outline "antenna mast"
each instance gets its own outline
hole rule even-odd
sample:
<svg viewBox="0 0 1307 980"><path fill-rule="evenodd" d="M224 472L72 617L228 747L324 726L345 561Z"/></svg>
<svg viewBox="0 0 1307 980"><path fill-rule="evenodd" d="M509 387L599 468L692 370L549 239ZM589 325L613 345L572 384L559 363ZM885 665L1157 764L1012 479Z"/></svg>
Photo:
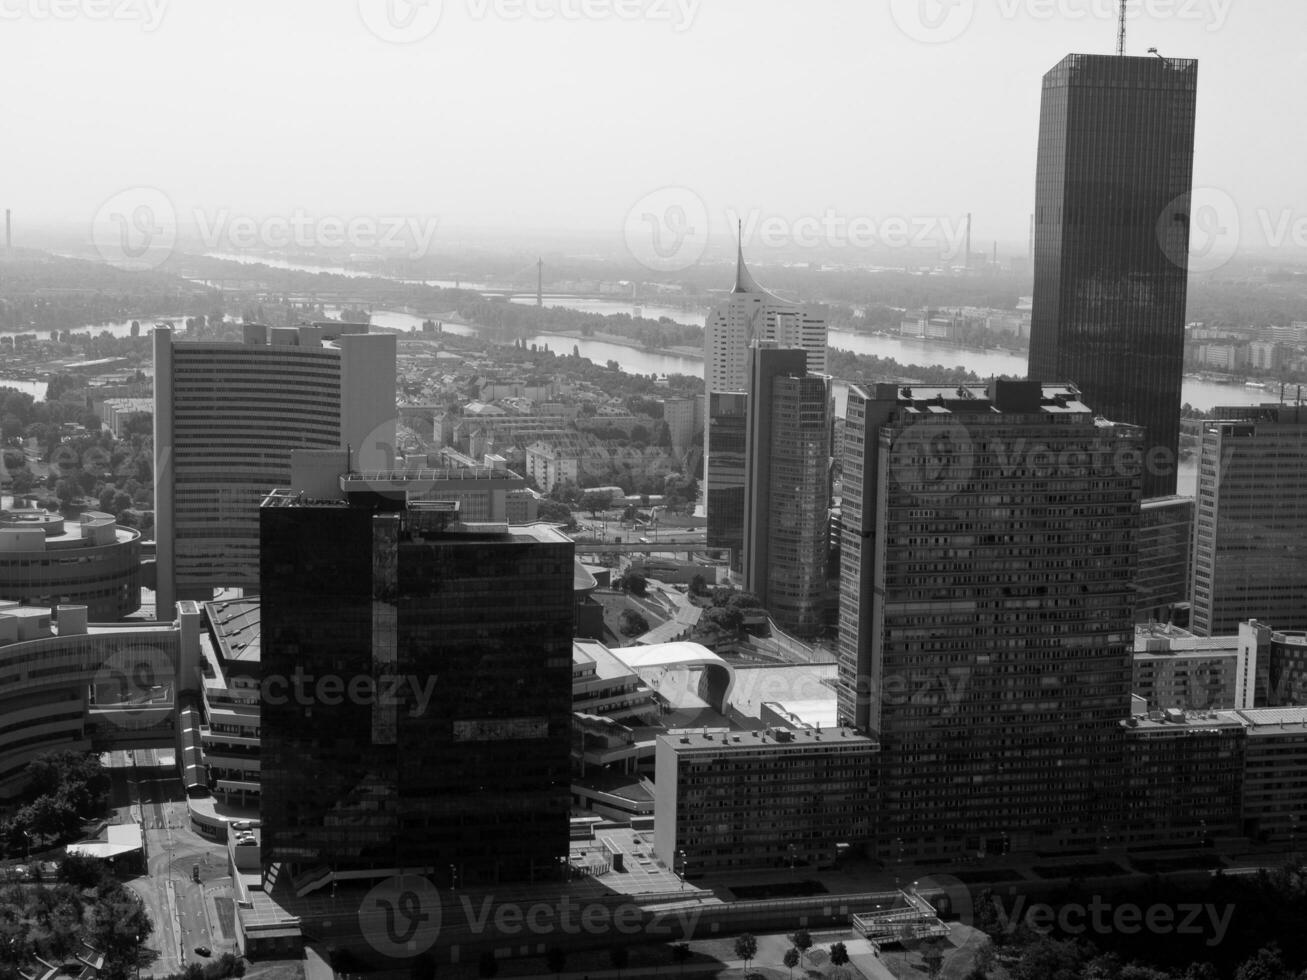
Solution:
<svg viewBox="0 0 1307 980"><path fill-rule="evenodd" d="M1124 56L1125 52L1126 30L1127 0L1120 0L1118 31L1117 35L1116 56Z"/></svg>

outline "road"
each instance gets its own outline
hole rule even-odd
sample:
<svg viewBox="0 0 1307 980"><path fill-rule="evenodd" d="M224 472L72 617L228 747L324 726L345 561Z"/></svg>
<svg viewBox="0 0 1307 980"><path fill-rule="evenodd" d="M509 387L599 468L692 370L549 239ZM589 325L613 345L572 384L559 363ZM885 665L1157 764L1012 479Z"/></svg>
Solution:
<svg viewBox="0 0 1307 980"><path fill-rule="evenodd" d="M215 956L237 947L234 938L222 935L214 918L213 897L231 894L232 881L227 871L225 846L211 842L190 830L184 790L175 770L156 767L150 750L136 750L137 767L115 771L110 794L115 813L123 817L132 812L144 828L148 875L127 882L145 902L155 929L146 946L158 952L158 959L147 970L157 977L179 972L187 962L205 962L209 959L193 952L196 946L208 946ZM200 881L193 881L192 871L198 864Z"/></svg>

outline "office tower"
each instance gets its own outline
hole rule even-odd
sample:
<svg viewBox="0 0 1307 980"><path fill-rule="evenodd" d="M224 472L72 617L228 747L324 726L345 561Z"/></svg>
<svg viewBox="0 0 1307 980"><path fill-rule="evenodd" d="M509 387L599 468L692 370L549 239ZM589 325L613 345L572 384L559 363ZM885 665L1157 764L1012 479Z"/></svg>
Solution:
<svg viewBox="0 0 1307 980"><path fill-rule="evenodd" d="M214 588L258 589L259 503L269 490L289 483L291 452L298 449L337 449L382 467L392 465L395 439L395 335L369 335L365 324L319 324L312 327L279 328L245 325L245 342L174 342L170 329L155 329L155 479L158 609L169 609L175 597L211 600Z"/></svg>
<svg viewBox="0 0 1307 980"><path fill-rule="evenodd" d="M1136 537L1139 523L1141 430L1100 419L1073 387L997 380L987 387L851 386L845 440L838 700L840 719L881 742L876 842L882 855L951 858L999 849L1005 836L1013 849L1070 849L1092 843L1102 826L1115 821L1113 789L1121 762L1120 722L1130 711Z"/></svg>
<svg viewBox="0 0 1307 980"><path fill-rule="evenodd" d="M1145 470L1144 497L1166 496L1175 493L1185 316L1197 70L1197 61L1070 54L1044 77L1037 166L1034 288L1028 377L1073 382L1096 412L1109 419L1143 426L1152 459Z"/></svg>
<svg viewBox="0 0 1307 980"><path fill-rule="evenodd" d="M1307 458L1307 407L1286 405L1268 405L1251 408L1216 408L1217 421L1203 422L1194 535L1191 630L1201 636L1236 632L1241 622L1255 618L1284 631L1307 629Z"/></svg>
<svg viewBox="0 0 1307 980"><path fill-rule="evenodd" d="M747 395L744 391L730 392L711 392L707 394L709 414L705 431L705 500L707 515L706 543L711 548L730 549L730 568L737 573L743 568L744 522L746 493Z"/></svg>
<svg viewBox="0 0 1307 980"><path fill-rule="evenodd" d="M1193 534L1194 498L1179 496L1146 499L1141 506L1136 603L1136 618L1140 623L1152 620L1186 626L1188 621L1190 558Z"/></svg>
<svg viewBox="0 0 1307 980"><path fill-rule="evenodd" d="M746 434L746 473L744 499L743 575L745 589L755 593L782 629L803 637L816 636L823 624L823 605L829 549L830 458L832 402L830 377L807 372L807 354L801 349L779 349L770 345L756 345L749 350L750 374Z"/></svg>
<svg viewBox="0 0 1307 980"><path fill-rule="evenodd" d="M755 341L774 343L779 348L801 348L806 354L808 371L819 374L826 372L827 330L825 320L801 306L776 297L757 284L743 261L742 244L737 259L737 278L729 298L707 317L705 328L705 391L709 415L705 429L705 500L707 508L707 543L710 548L731 548L733 571L741 569L744 470L744 452L737 445L736 428L742 429L748 378L748 350Z"/></svg>
<svg viewBox="0 0 1307 980"><path fill-rule="evenodd" d="M456 506L440 501L407 501L361 487L349 490L349 504L283 489L270 495L261 509L262 839L264 865L285 861L299 879L344 871L384 873L397 868L429 869L442 887L557 878L568 840L574 544L551 526L459 523Z"/></svg>

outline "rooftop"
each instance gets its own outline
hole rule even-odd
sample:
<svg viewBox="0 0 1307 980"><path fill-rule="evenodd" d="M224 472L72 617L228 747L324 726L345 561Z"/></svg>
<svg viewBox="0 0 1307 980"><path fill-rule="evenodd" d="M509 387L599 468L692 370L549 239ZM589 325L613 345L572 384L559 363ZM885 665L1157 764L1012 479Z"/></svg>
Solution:
<svg viewBox="0 0 1307 980"><path fill-rule="evenodd" d="M840 728L817 731L770 728L751 731L732 731L725 729L670 730L657 738L659 742L667 744L678 752L710 749L780 747L785 749L823 745L857 745L870 748L878 748L877 740L856 734L852 729Z"/></svg>
<svg viewBox="0 0 1307 980"><path fill-rule="evenodd" d="M260 659L260 600L257 596L207 602L204 606L223 660L258 663Z"/></svg>

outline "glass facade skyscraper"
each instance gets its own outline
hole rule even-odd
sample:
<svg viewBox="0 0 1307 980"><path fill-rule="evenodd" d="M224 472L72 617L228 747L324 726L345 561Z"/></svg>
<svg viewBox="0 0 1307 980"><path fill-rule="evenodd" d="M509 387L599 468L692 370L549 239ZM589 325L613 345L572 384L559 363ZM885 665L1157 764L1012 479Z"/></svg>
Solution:
<svg viewBox="0 0 1307 980"><path fill-rule="evenodd" d="M822 627L829 549L830 461L832 404L830 376L808 373L806 352L800 349L781 349L771 345L756 345L749 350L750 384L747 436L743 567L745 588L756 594L782 628L804 638L816 635Z"/></svg>
<svg viewBox="0 0 1307 980"><path fill-rule="evenodd" d="M1029 378L1075 383L1087 403L1108 419L1143 426L1151 458L1145 470L1144 497L1164 496L1175 493L1188 265L1197 61L1072 54L1044 76L1037 165L1033 296Z"/></svg>
<svg viewBox="0 0 1307 980"><path fill-rule="evenodd" d="M555 878L568 845L574 545L552 526L448 525L437 507L414 503L401 508L306 502L285 492L271 495L261 510L262 572L262 807L264 863L285 862L300 870L425 869L441 887Z"/></svg>

